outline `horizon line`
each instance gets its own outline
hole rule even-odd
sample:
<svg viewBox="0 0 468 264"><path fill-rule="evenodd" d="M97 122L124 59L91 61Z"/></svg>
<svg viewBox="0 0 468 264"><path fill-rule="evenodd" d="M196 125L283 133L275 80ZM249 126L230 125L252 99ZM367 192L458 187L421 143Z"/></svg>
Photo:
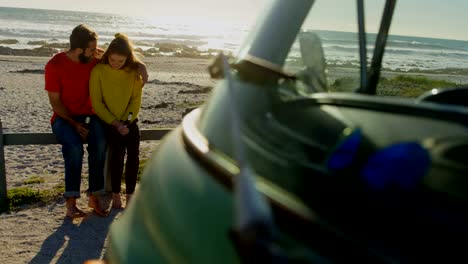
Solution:
<svg viewBox="0 0 468 264"><path fill-rule="evenodd" d="M76 10L64 9L37 8L26 7L8 6L0 6L0 8L4 8L27 9L34 10L53 11L57 11L76 12L96 14L113 15L125 16L130 17L137 15L131 15L123 13L104 12ZM389 34L389 36L410 37L424 38L433 39L447 40L464 42L468 42L468 38L466 39L451 38L443 37L430 36L416 35L412 35L397 33ZM312 29L310 30L323 31L337 32L348 33L359 33L356 31L346 31L335 29L332 30L328 29ZM165 17L185 17L183 16L171 15L169 16L154 15L154 16ZM366 34L378 34L378 32L374 32L366 31ZM149 17L152 15L140 15L145 17ZM198 17L202 18L204 16L192 16L194 17ZM306 29L309 30L311 29Z"/></svg>

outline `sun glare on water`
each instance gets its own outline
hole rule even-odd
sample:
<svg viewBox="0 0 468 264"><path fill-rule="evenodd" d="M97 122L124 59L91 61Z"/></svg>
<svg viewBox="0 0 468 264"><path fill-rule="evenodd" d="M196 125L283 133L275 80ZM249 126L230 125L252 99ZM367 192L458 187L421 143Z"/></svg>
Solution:
<svg viewBox="0 0 468 264"><path fill-rule="evenodd" d="M230 46L236 46L243 40L250 26L246 23L230 21L207 17L181 16L148 16L144 18L145 22L165 35L170 35L173 37L179 37L184 38L189 35L202 37L202 41L207 43L198 47L203 50L214 49L229 49Z"/></svg>

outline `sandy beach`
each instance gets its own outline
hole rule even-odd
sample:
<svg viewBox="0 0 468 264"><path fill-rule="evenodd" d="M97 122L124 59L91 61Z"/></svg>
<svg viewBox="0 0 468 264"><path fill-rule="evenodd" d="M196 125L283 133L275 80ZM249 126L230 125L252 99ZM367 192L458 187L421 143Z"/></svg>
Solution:
<svg viewBox="0 0 468 264"><path fill-rule="evenodd" d="M109 226L113 221L117 221L123 211L114 209L107 218L100 218L92 214L82 219L64 220L65 212L63 198L58 199L42 206L26 206L14 212L0 214L0 263L83 263L84 260L101 258L105 252ZM215 81L209 78L207 67L210 63L210 59L163 57L144 58L150 75L149 81L144 89L140 119L140 129L176 127L180 122L185 109L201 104L208 98L210 89L214 86ZM51 132L49 120L52 113L44 87L43 68L49 57L0 56L0 115L4 133L39 132ZM26 185L29 187L42 190L52 189L63 184L63 162L59 145L45 145L37 146L5 146L7 181L8 189L25 186L25 182L33 178L42 178L43 182ZM141 160L147 159L157 148L158 141L141 143ZM468 76L428 75L428 77L438 79L449 79L456 83L468 83ZM352 74L347 69L334 69L331 73L334 79ZM87 199L83 195L78 204L84 209ZM82 191L87 189L86 180L82 180ZM82 177L87 173L86 156ZM390 77L397 73L384 73Z"/></svg>
<svg viewBox="0 0 468 264"><path fill-rule="evenodd" d="M63 198L42 206L25 206L17 212L4 213L0 215L0 263L82 263L86 260L100 258L105 252L105 246L109 225L120 216L122 210L113 210L108 218L101 218L91 214L84 219L64 220L65 212ZM185 109L202 103L207 97L214 81L210 79L206 69L211 60L167 57L144 58L150 75L149 82L145 85L140 116L140 129L159 128L171 128L179 124ZM50 123L51 110L44 87L43 68L49 57L0 56L0 115L4 133L39 132L51 132ZM63 185L63 161L59 145L30 145L26 146L5 146L5 154L8 189L25 186L33 189L50 190ZM143 141L140 148L142 160L146 159L157 147L159 141ZM82 191L87 189L87 158L85 153L83 170ZM80 208L86 208L86 200L84 192L79 202ZM31 184L24 183L33 178L41 178L44 182Z"/></svg>

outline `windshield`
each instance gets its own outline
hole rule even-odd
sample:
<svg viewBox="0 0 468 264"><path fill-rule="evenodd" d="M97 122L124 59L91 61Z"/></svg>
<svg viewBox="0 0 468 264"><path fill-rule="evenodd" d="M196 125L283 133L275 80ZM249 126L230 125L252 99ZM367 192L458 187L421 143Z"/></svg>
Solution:
<svg viewBox="0 0 468 264"><path fill-rule="evenodd" d="M431 9L444 11L439 13L444 19L427 19L427 9L423 14L409 13L405 8L414 12L423 11L410 4L399 1L394 15L382 63L382 69L376 95L409 98L416 98L435 88L452 88L468 86L468 41L459 39L468 39L467 35L454 30L454 21L451 12L456 12L455 8L449 9L442 3L432 4ZM360 87L360 67L357 8L356 1L340 2L341 9L333 8L337 1L317 1L310 12L287 57L284 70L298 76L302 83L302 88L297 88L302 92L308 93L321 92L352 92ZM367 61L371 64L377 33L379 29L381 16L385 1L365 1L365 17ZM422 20L419 22L433 21L426 25L414 22L410 23L409 18ZM462 19L458 23L466 23L466 19ZM432 26L433 30L426 30ZM318 45L322 48L314 47Z"/></svg>

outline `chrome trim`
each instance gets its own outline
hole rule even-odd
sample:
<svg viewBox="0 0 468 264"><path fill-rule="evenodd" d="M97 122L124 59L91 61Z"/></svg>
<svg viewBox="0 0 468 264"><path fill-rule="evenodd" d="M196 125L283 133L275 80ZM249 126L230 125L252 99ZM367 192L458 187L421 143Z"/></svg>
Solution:
<svg viewBox="0 0 468 264"><path fill-rule="evenodd" d="M293 78L293 74L288 73L283 70L282 66L276 64L264 59L248 54L242 58L242 60L250 62L254 64L262 67L279 74L282 75L286 76L290 78Z"/></svg>

